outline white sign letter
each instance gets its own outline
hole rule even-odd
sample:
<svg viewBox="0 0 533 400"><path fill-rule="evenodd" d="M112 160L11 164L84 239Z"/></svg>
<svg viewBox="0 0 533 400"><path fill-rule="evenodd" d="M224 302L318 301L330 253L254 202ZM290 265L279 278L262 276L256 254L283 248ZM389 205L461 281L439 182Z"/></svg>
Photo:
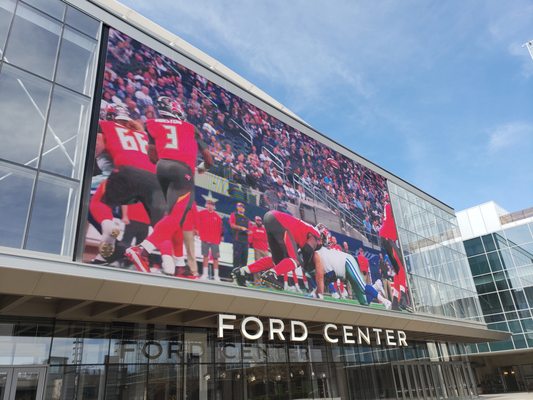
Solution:
<svg viewBox="0 0 533 400"><path fill-rule="evenodd" d="M303 322L299 321L291 321L291 325L290 340L293 341L299 342L300 341L304 341L307 339L308 333L307 327ZM296 335L295 327L297 326L301 327L302 331L303 331L300 337Z"/></svg>
<svg viewBox="0 0 533 400"><path fill-rule="evenodd" d="M235 326L228 324L224 324L225 319L226 320L236 320L237 316L235 315L223 314L219 314L218 319L218 332L217 337L219 338L223 338L224 336L224 331L225 329L229 330L233 330Z"/></svg>
<svg viewBox="0 0 533 400"><path fill-rule="evenodd" d="M346 344L355 344L355 340L351 338L353 338L353 327L351 326L343 325L343 343Z"/></svg>
<svg viewBox="0 0 533 400"><path fill-rule="evenodd" d="M327 324L324 326L323 335L323 336L326 341L326 342L333 343L337 343L339 339L337 338L331 338L329 335L328 330L332 329L333 330L337 330L337 326L333 324Z"/></svg>
<svg viewBox="0 0 533 400"><path fill-rule="evenodd" d="M269 340L274 340L274 335L276 334L280 340L284 341L285 339L283 332L284 328L284 323L281 319L270 318L269 321Z"/></svg>
<svg viewBox="0 0 533 400"><path fill-rule="evenodd" d="M396 346L397 344L394 340L394 331L392 330L385 330L386 340L386 344L389 346Z"/></svg>
<svg viewBox="0 0 533 400"><path fill-rule="evenodd" d="M256 317L247 317L245 318L244 318L241 324L241 332L244 337L249 340L255 340L259 339L262 335L264 330L263 325L260 319ZM259 329L258 330L255 334L249 334L246 329L246 325L250 322L254 322L257 325Z"/></svg>

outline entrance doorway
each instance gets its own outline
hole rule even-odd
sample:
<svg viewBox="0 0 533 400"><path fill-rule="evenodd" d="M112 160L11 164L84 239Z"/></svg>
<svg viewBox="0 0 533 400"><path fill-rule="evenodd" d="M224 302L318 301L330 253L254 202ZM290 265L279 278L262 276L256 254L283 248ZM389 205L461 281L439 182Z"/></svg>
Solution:
<svg viewBox="0 0 533 400"><path fill-rule="evenodd" d="M0 400L41 400L43 397L43 393L46 374L46 367L0 367Z"/></svg>

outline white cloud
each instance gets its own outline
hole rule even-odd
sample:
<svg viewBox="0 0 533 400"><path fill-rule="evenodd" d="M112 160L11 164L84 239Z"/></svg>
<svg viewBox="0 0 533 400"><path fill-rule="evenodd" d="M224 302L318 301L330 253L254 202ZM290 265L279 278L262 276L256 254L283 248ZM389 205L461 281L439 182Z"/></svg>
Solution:
<svg viewBox="0 0 533 400"><path fill-rule="evenodd" d="M487 149L490 154L492 154L526 143L530 143L533 136L533 125L522 122L512 122L496 127L489 135L489 140L487 145Z"/></svg>

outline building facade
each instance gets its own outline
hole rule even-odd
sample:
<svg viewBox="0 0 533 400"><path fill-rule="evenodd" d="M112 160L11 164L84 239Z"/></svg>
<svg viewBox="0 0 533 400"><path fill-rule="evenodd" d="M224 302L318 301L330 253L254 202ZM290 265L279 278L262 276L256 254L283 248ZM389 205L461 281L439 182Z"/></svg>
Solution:
<svg viewBox="0 0 533 400"><path fill-rule="evenodd" d="M533 213L531 209L510 213L504 210L492 201L457 213L459 224L465 240L464 244L485 320L491 328L511 331L512 336L506 340L468 346L481 383L489 391L493 392L531 390L533 383L533 364L531 360L533 341L532 309L533 303Z"/></svg>
<svg viewBox="0 0 533 400"><path fill-rule="evenodd" d="M0 220L0 399L279 399L470 398L476 396L478 381L468 360L468 350L500 345L470 343L508 340L511 329L513 345L528 342L525 335L492 319L486 323L452 208L314 130L290 111L226 67L121 4L107 0L0 0ZM164 185L164 163L188 172L174 176ZM146 253L146 265L133 256L134 250ZM266 261L256 254L266 242ZM160 159L156 171L151 145ZM230 318L232 328L224 330L224 318Z"/></svg>

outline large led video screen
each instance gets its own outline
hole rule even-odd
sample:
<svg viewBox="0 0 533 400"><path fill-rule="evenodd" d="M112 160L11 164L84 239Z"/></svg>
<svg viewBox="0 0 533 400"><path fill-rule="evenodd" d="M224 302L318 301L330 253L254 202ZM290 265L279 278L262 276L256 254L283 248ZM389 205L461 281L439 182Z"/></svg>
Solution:
<svg viewBox="0 0 533 400"><path fill-rule="evenodd" d="M116 30L110 28L103 77L88 216L82 262L180 279L196 280L392 310L411 310L405 267L398 245L398 235L384 177L285 123L256 106L171 59Z"/></svg>

